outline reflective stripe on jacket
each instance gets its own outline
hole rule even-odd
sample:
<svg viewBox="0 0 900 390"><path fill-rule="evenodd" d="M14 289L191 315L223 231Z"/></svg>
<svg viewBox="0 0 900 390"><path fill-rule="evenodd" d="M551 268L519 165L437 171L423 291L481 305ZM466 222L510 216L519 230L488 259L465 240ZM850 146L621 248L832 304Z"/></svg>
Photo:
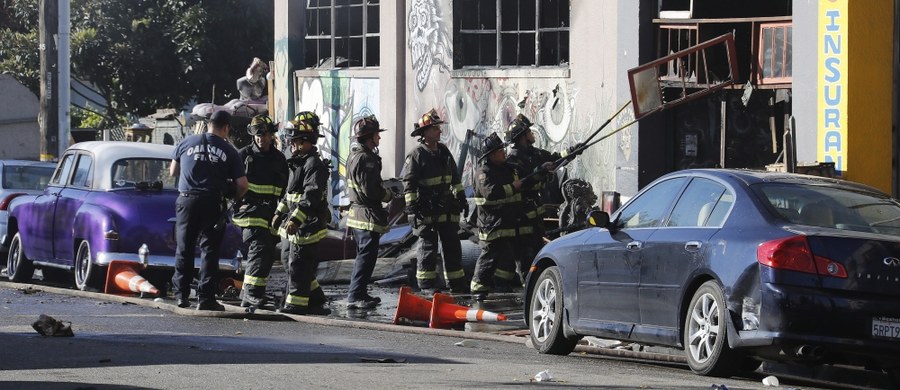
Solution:
<svg viewBox="0 0 900 390"><path fill-rule="evenodd" d="M429 224L441 222L459 222L461 210L456 199L457 195L464 192L456 162L448 148L442 144L438 144L437 150L431 150L423 144L415 148L406 158L404 169L404 194L407 205L412 205L417 211L416 217L422 224Z"/></svg>
<svg viewBox="0 0 900 390"><path fill-rule="evenodd" d="M392 194L384 188L381 175L382 165L382 160L374 151L367 149L364 145L354 144L351 150L347 165L347 178L348 196L351 203L347 223L348 227L382 233L387 232L389 228L387 220L388 216L387 212L382 206L382 202L389 202Z"/></svg>
<svg viewBox="0 0 900 390"><path fill-rule="evenodd" d="M289 158L288 165L291 171L285 196L278 205L277 212L288 216L278 230L279 235L294 244L303 245L311 244L320 241L327 233L326 227L331 215L327 198L327 187L329 172L327 167L320 157L317 148L313 148L309 153ZM288 235L285 227L288 220L292 220L300 226L294 235Z"/></svg>
<svg viewBox="0 0 900 390"><path fill-rule="evenodd" d="M262 152L255 143L239 149L239 155L245 164L248 182L248 191L236 206L236 211L233 217L233 223L240 227L257 227L268 228L273 216L279 200L282 196L288 181L289 170L284 154L272 145L267 152Z"/></svg>
<svg viewBox="0 0 900 390"><path fill-rule="evenodd" d="M479 240L490 241L503 237L514 237L518 234L526 234L525 230L532 231L532 226L519 226L524 217L522 207L522 193L513 187L512 183L519 179L517 167L511 163L495 164L486 161L478 167L475 180L475 202L478 208L478 216L477 223L479 230Z"/></svg>

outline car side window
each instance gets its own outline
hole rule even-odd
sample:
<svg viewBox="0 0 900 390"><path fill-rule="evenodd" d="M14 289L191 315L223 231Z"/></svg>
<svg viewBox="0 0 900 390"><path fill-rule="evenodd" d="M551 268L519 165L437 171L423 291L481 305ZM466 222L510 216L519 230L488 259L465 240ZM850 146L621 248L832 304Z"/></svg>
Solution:
<svg viewBox="0 0 900 390"><path fill-rule="evenodd" d="M727 191L725 187L714 181L704 178L694 178L690 183L676 204L668 223L669 227L684 227L717 226L721 224L730 205L717 206ZM730 195L727 200L734 199Z"/></svg>
<svg viewBox="0 0 900 390"><path fill-rule="evenodd" d="M661 225L672 202L677 196L687 179L683 177L668 180L658 183L645 191L623 208L618 217L622 228L640 228L657 227Z"/></svg>
<svg viewBox="0 0 900 390"><path fill-rule="evenodd" d="M80 154L78 158L73 179L72 178L71 185L79 187L90 187L92 183L92 156L85 154Z"/></svg>
<svg viewBox="0 0 900 390"><path fill-rule="evenodd" d="M74 163L74 153L69 153L64 156L62 161L56 171L50 184L57 185L64 185L68 179L72 170Z"/></svg>

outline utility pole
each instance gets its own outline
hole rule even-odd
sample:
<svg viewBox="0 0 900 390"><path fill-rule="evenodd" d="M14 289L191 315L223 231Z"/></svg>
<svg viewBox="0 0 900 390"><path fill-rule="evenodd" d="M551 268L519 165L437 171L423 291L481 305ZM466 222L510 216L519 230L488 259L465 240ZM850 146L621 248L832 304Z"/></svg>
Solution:
<svg viewBox="0 0 900 390"><path fill-rule="evenodd" d="M59 122L58 108L58 82L58 48L57 44L58 30L58 0L40 0L39 29L40 69L40 110L39 121L41 138L40 161L55 161L58 157L58 132L56 128Z"/></svg>
<svg viewBox="0 0 900 390"><path fill-rule="evenodd" d="M39 25L40 29L39 40L41 74L40 79L40 112L39 121L41 137L40 161L56 161L67 148L70 122L70 0L40 0Z"/></svg>

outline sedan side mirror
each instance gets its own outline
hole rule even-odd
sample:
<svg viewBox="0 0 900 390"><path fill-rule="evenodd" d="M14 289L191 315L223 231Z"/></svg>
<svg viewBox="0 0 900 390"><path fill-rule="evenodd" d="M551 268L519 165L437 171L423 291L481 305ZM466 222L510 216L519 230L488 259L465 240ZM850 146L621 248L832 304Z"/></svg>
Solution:
<svg viewBox="0 0 900 390"><path fill-rule="evenodd" d="M590 212L587 217L587 224L591 226L603 228L608 228L610 225L610 216L607 212L603 211L595 211Z"/></svg>

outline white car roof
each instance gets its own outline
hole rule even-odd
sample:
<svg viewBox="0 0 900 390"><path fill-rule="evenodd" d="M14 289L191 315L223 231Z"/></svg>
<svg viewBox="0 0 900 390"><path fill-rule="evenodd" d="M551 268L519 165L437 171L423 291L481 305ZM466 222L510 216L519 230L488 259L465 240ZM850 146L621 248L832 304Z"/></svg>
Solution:
<svg viewBox="0 0 900 390"><path fill-rule="evenodd" d="M93 166L94 182L93 187L100 189L109 189L112 183L112 173L111 166L117 161L124 159L157 159L172 160L175 147L171 145L118 141L89 141L71 145L65 152L84 151L92 155L94 159Z"/></svg>

